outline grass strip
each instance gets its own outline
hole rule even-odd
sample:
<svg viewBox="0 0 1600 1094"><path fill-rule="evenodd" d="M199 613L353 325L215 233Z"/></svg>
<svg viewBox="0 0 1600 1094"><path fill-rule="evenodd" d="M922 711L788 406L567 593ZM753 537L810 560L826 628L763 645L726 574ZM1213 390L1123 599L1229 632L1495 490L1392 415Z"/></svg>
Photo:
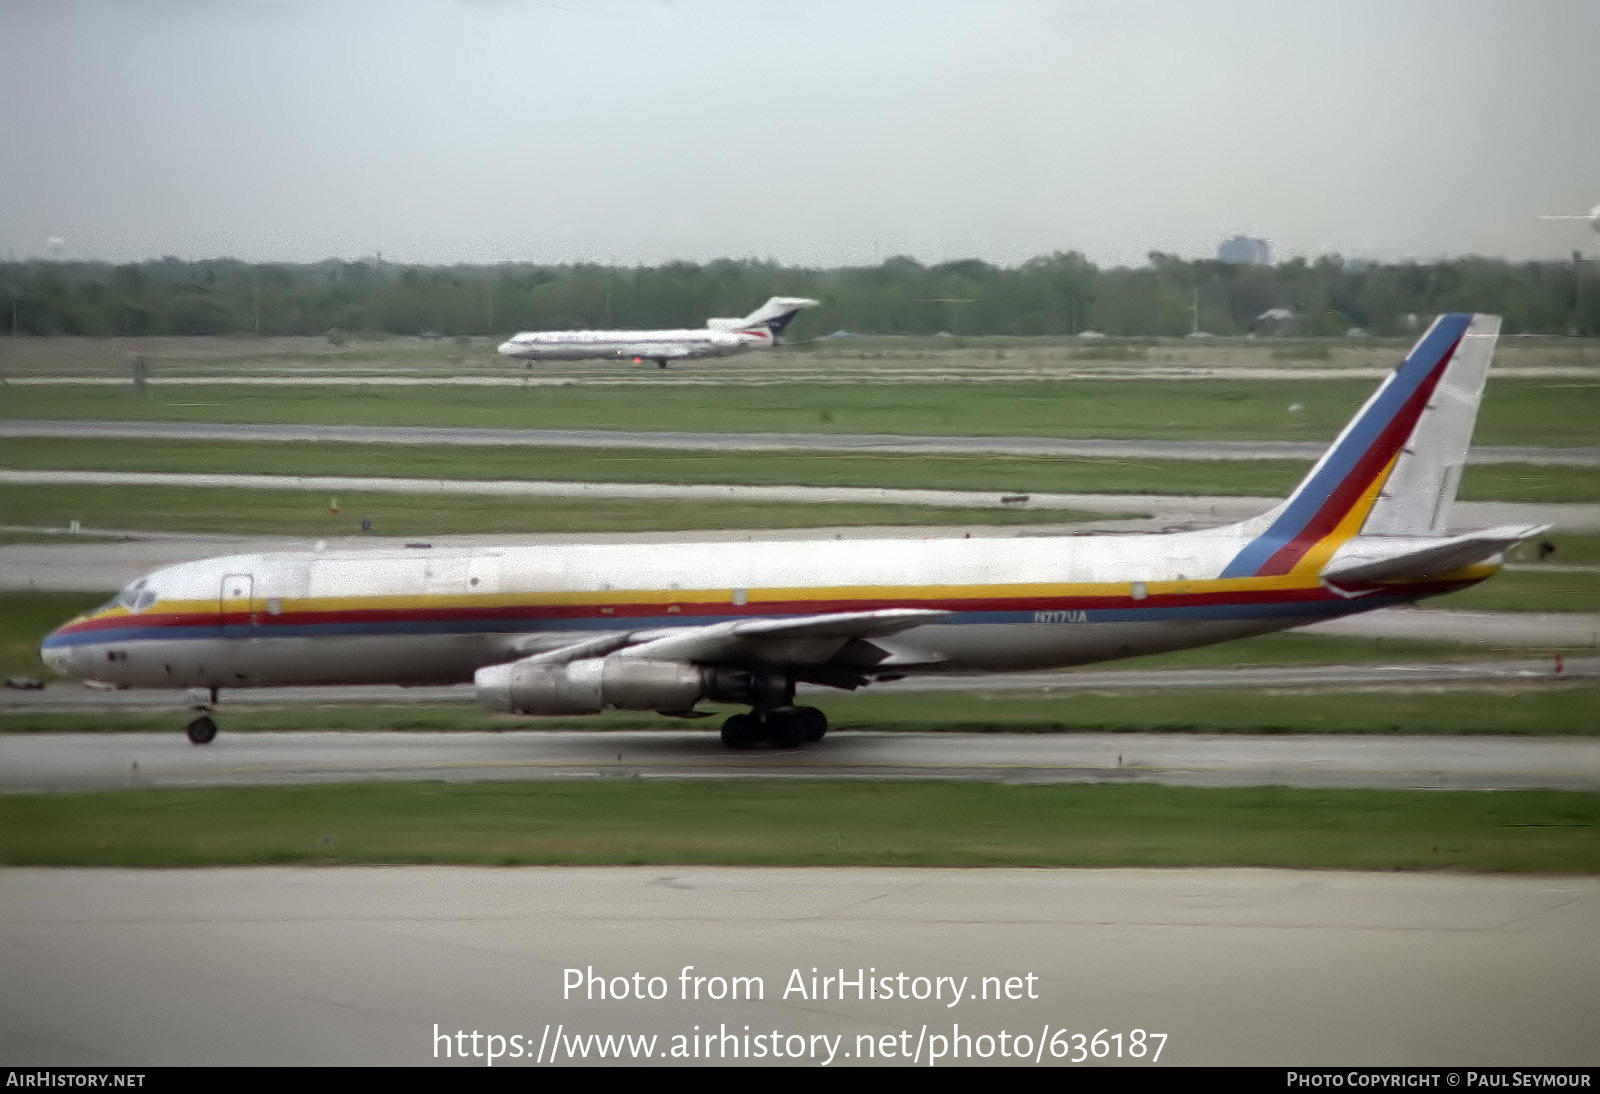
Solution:
<svg viewBox="0 0 1600 1094"><path fill-rule="evenodd" d="M12 387L4 390L4 417L21 418L467 426L477 427L652 430L861 433L1195 439L1270 439L1330 442L1377 385L1370 380L1151 380L1076 380L1020 383L800 384L760 387L717 382L672 386L622 372L612 386L493 387L258 387L213 385L155 386L141 395L122 387ZM1474 438L1477 444L1592 445L1600 385L1587 380L1492 377L1482 403Z"/></svg>
<svg viewBox="0 0 1600 1094"><path fill-rule="evenodd" d="M1600 795L1549 791L1474 792L1176 788L1152 785L1030 786L919 782L667 782L621 780L590 783L381 784L40 794L0 796L0 861L10 864L169 867L259 864L681 864L913 866L1156 867L1214 866L1589 874L1600 870Z"/></svg>

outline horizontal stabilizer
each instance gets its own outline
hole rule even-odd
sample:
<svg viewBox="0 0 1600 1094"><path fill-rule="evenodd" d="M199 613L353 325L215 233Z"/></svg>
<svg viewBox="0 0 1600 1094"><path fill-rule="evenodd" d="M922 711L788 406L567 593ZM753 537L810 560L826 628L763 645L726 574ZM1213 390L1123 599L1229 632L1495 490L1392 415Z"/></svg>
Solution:
<svg viewBox="0 0 1600 1094"><path fill-rule="evenodd" d="M1549 525L1509 526L1437 540L1424 547L1398 550L1371 539L1357 540L1339 553L1332 566L1321 575L1322 583L1346 594L1365 586L1394 582L1424 580L1445 575L1467 566L1501 556L1520 543L1545 531Z"/></svg>

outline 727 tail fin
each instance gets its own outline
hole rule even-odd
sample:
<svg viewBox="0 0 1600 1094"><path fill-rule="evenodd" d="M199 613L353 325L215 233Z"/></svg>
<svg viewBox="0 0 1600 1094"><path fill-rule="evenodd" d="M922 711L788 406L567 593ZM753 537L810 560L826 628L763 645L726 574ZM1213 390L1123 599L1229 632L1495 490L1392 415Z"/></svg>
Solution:
<svg viewBox="0 0 1600 1094"><path fill-rule="evenodd" d="M771 331L774 342L800 310L818 305L818 301L806 298L784 297L773 297L738 323L741 329L760 325Z"/></svg>
<svg viewBox="0 0 1600 1094"><path fill-rule="evenodd" d="M1242 526L1255 536L1223 572L1224 577L1316 572L1342 543L1357 535L1422 536L1442 534L1447 527L1500 324L1499 316L1458 313L1440 316L1355 416L1291 496L1281 506Z"/></svg>

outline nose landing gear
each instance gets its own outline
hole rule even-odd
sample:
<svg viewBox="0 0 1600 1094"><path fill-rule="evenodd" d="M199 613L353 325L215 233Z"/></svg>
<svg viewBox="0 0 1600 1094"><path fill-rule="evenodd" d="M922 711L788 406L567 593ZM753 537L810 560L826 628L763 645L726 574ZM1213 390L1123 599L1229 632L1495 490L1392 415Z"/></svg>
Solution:
<svg viewBox="0 0 1600 1094"><path fill-rule="evenodd" d="M218 689L214 687L207 689L190 689L189 700L190 709L197 714L185 727L186 736L195 745L210 744L214 739L218 731L216 723L209 715L217 703Z"/></svg>
<svg viewBox="0 0 1600 1094"><path fill-rule="evenodd" d="M210 743L216 737L217 729L215 721L208 716L202 715L190 721L185 728L185 732L188 738L193 744L201 745Z"/></svg>

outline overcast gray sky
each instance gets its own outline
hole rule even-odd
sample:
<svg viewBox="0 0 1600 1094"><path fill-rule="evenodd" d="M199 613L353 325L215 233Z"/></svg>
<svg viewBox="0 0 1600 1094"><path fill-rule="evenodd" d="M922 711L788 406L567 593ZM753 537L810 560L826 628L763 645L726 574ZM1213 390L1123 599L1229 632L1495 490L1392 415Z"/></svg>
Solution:
<svg viewBox="0 0 1600 1094"><path fill-rule="evenodd" d="M596 260L627 265L734 255L816 266L868 263L899 252L930 262L973 256L1009 265L1052 250L1079 249L1100 264L1141 262L1150 249L1210 257L1220 239L1241 232L1269 238L1278 257L1331 251L1389 259L1474 253L1549 258L1600 240L1582 224L1538 221L1535 214L1579 212L1600 201L1600 2L1590 0L552 0L0 0L0 251L39 256L59 236L64 257L123 261L167 255L285 261L372 255L403 262Z"/></svg>

